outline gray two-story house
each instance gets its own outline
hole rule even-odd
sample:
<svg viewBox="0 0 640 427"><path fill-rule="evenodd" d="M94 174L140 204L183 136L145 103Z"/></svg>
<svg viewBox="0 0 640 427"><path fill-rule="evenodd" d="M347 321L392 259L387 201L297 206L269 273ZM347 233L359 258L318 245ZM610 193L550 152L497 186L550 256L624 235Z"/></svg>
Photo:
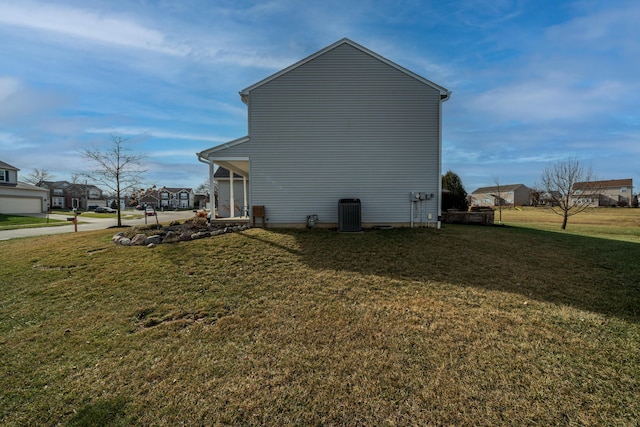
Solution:
<svg viewBox="0 0 640 427"><path fill-rule="evenodd" d="M348 39L343 39L239 92L241 99L248 107L248 135L198 153L198 158L209 165L210 188L214 188L214 174L220 167L229 170L219 182L219 202L219 212L234 218L253 213L252 207L263 205L267 224L275 226L304 226L315 215L314 225L335 226L339 220L339 200L359 200L362 226L439 225L441 202L442 105L451 96L448 90Z"/></svg>

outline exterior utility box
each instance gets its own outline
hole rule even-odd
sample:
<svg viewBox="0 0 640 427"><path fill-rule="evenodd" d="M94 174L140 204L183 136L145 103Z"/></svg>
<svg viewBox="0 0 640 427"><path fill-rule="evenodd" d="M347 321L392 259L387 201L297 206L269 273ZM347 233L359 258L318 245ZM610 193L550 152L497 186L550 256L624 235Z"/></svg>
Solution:
<svg viewBox="0 0 640 427"><path fill-rule="evenodd" d="M361 221L361 203L359 199L340 199L338 206L338 231L343 232L358 232L362 230Z"/></svg>

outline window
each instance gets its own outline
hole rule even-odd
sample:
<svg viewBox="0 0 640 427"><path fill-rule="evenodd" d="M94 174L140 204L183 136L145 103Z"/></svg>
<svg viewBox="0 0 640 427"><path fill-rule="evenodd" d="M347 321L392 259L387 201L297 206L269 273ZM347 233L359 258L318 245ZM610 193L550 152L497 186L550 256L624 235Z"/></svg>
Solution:
<svg viewBox="0 0 640 427"><path fill-rule="evenodd" d="M169 198L168 196L168 193L164 192L162 194L161 192L161 197L164 201L165 200Z"/></svg>
<svg viewBox="0 0 640 427"><path fill-rule="evenodd" d="M627 193L627 188L628 187L625 186L621 187L621 192L625 193L626 191Z"/></svg>
<svg viewBox="0 0 640 427"><path fill-rule="evenodd" d="M180 195L180 199L184 199L182 200L188 199L188 194L186 193L181 193Z"/></svg>
<svg viewBox="0 0 640 427"><path fill-rule="evenodd" d="M53 192L54 195L59 196L63 196L63 190L61 189L54 189Z"/></svg>
<svg viewBox="0 0 640 427"><path fill-rule="evenodd" d="M9 181L8 170L6 170L0 169L0 182L7 182Z"/></svg>

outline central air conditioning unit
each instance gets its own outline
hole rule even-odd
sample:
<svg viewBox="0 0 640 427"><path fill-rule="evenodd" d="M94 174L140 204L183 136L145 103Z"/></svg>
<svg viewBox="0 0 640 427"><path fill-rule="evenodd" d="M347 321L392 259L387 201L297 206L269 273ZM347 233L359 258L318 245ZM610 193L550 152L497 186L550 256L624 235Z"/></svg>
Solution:
<svg viewBox="0 0 640 427"><path fill-rule="evenodd" d="M358 232L362 230L361 221L361 203L359 199L340 199L338 207L338 231L343 232Z"/></svg>

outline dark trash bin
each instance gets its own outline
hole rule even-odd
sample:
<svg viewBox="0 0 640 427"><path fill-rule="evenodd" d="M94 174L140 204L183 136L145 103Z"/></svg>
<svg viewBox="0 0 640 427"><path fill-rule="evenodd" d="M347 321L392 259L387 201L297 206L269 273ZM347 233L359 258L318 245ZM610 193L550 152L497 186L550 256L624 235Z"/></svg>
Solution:
<svg viewBox="0 0 640 427"><path fill-rule="evenodd" d="M361 203L359 199L339 199L338 214L338 231L343 232L358 232L362 230L361 223Z"/></svg>

